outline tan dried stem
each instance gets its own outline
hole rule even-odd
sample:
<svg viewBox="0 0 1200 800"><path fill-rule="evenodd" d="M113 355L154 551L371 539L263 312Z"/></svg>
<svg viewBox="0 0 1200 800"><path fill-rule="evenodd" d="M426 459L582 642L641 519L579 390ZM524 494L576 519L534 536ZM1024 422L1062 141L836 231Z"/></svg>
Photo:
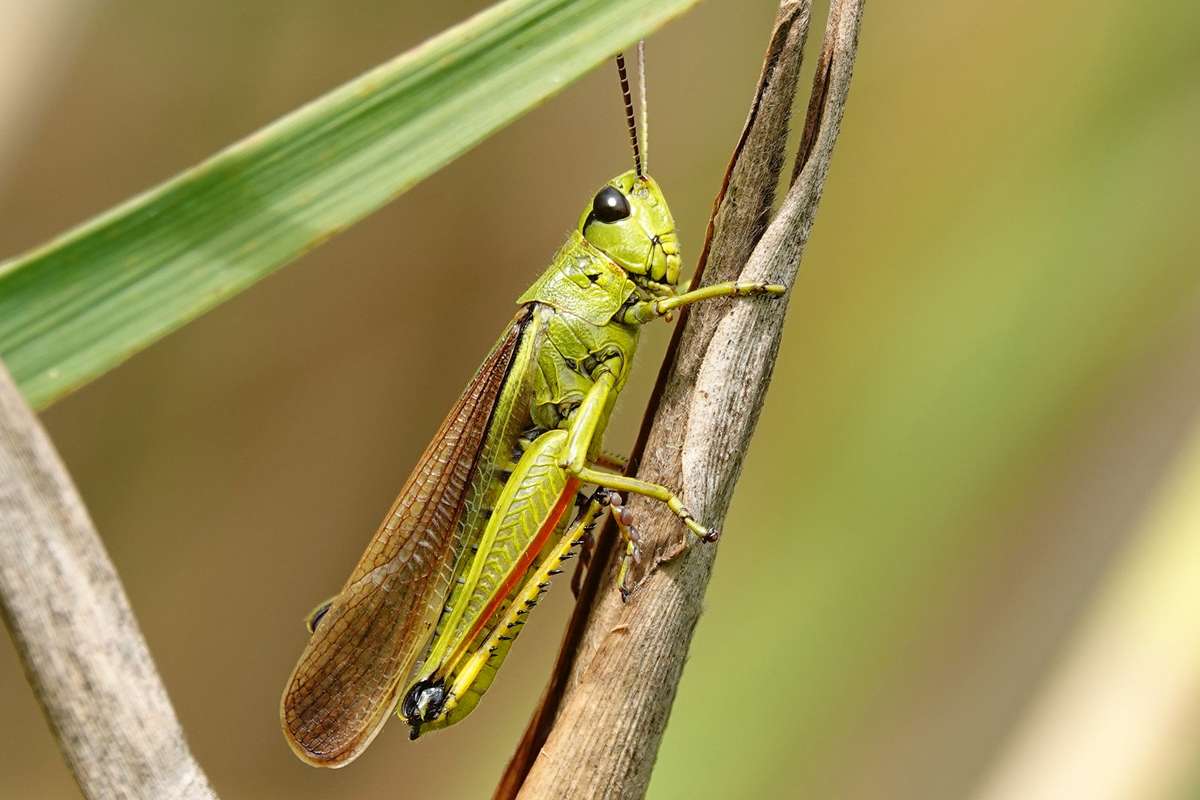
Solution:
<svg viewBox="0 0 1200 800"><path fill-rule="evenodd" d="M191 754L114 567L65 468L44 430L21 396L4 366L0 363L0 606L29 680L74 777L86 797L107 800L204 800L217 797Z"/></svg>

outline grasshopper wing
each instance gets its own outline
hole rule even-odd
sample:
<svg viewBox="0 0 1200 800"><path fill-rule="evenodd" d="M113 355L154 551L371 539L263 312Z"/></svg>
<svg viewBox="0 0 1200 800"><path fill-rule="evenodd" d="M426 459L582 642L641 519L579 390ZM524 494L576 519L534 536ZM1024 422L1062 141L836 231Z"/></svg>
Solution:
<svg viewBox="0 0 1200 800"><path fill-rule="evenodd" d="M456 530L496 403L529 317L524 309L488 356L427 447L341 592L336 596L314 632L288 682L281 701L281 721L288 743L301 759L316 766L339 767L351 762L373 739L396 704L399 691L430 639L448 594L458 546Z"/></svg>

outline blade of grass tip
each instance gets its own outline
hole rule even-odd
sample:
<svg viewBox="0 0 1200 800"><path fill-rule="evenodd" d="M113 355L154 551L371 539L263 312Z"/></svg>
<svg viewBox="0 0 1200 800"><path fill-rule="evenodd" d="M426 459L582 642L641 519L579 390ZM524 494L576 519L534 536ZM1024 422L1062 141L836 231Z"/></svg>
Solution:
<svg viewBox="0 0 1200 800"><path fill-rule="evenodd" d="M31 405L40 408L96 378L161 337L236 294L379 207L625 47L694 4L697 0L506 0L312 102L191 169L45 245L0 266L0 352Z"/></svg>

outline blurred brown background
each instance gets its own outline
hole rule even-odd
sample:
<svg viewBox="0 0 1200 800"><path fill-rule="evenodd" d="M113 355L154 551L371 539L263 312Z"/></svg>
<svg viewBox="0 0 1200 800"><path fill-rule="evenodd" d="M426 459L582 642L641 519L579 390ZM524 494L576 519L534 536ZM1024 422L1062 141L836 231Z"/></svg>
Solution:
<svg viewBox="0 0 1200 800"><path fill-rule="evenodd" d="M855 798L1186 797L1200 790L1200 509L1191 498L1200 476L1199 208L1200 6L1193 2L870 2L850 108L801 279L773 386L721 546L721 556L650 791L651 798L808 797ZM292 757L277 728L277 697L303 643L302 615L338 587L439 419L596 187L629 160L613 74L607 65L358 226L43 414L107 542L199 760L224 798L487 797L541 692L570 603L566 585L557 586L470 722L410 745L400 724L390 725L362 759L343 772L313 771ZM487 4L472 2L10 0L0 39L0 251L13 255L151 185ZM650 40L651 159L693 260L724 164L743 120L775 7L774 1L707 2ZM0 645L0 797L77 797L9 644ZM609 445L627 450L669 330L654 326Z"/></svg>

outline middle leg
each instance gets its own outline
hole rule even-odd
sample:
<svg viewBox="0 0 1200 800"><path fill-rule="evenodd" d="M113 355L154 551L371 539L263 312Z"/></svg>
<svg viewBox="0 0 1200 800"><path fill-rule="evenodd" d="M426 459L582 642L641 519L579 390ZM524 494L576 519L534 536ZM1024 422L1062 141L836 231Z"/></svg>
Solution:
<svg viewBox="0 0 1200 800"><path fill-rule="evenodd" d="M707 542L714 542L719 536L719 530L707 528L699 523L676 495L665 486L622 475L614 475L585 467L574 474L583 482L620 492L625 492L642 495L662 502L683 521L689 530L699 538Z"/></svg>

